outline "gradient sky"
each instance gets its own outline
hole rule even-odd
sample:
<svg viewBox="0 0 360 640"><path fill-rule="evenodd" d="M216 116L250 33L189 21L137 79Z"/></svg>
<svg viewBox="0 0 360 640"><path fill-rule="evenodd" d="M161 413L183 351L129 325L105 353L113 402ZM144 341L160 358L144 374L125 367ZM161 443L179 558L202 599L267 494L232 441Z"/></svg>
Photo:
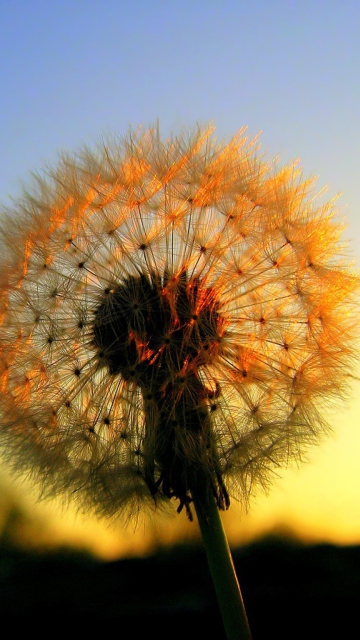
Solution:
<svg viewBox="0 0 360 640"><path fill-rule="evenodd" d="M163 135L200 123L214 122L219 137L229 138L245 124L250 138L261 132L262 151L269 157L279 156L281 163L300 158L305 176L318 175L318 188L329 185L328 197L341 192L339 204L348 224L346 236L351 242L355 262L360 265L359 159L360 139L359 115L360 111L360 5L358 0L266 0L250 2L239 0L184 0L180 1L144 0L14 0L2 3L0 10L0 203L7 204L19 194L21 181L27 182L31 171L38 171L47 163L54 163L60 150L73 150L110 132L122 134L131 126L152 125L158 118ZM335 436L309 454L310 464L285 472L267 498L259 496L247 517L234 508L226 520L232 542L280 524L308 538L360 543L360 386L355 382L353 397L331 420ZM63 536L74 536L74 525L68 515L53 516L53 532L62 526ZM79 530L99 533L102 525L83 525L77 520ZM107 530L103 537L110 546L113 534ZM174 521L167 529L182 530L182 525ZM190 535L186 523L183 535ZM119 541L118 529L113 536Z"/></svg>

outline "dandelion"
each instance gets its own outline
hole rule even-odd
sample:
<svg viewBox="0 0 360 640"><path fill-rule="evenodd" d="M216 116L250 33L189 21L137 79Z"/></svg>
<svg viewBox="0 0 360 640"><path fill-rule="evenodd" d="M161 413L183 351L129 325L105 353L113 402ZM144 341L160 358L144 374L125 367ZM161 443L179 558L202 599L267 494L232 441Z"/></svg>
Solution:
<svg viewBox="0 0 360 640"><path fill-rule="evenodd" d="M257 484L267 487L275 468L297 458L328 429L323 413L324 407L347 391L354 353L354 298L358 282L348 263L333 202L321 205L312 193L313 180L303 180L297 164L280 169L257 155L256 141L248 142L243 129L227 145L214 141L212 128L162 141L158 129L130 131L126 137L62 157L57 168L48 170L2 219L0 402L2 446L14 465L35 477L46 494L70 493L101 515L132 514L146 506L166 507L173 501L193 519L192 503L200 519L204 502L226 510L232 497L246 502Z"/></svg>

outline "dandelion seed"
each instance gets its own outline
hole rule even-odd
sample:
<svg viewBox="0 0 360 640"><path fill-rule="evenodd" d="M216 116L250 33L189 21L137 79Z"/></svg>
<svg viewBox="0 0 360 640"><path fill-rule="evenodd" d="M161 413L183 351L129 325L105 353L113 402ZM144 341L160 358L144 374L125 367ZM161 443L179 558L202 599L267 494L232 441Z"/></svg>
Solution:
<svg viewBox="0 0 360 640"><path fill-rule="evenodd" d="M246 502L256 483L267 487L273 469L297 457L327 429L321 407L346 391L354 353L354 299L358 282L343 256L340 226L334 216L333 204L321 205L311 196L312 181L303 181L297 166L278 170L257 157L253 143L248 143L243 131L226 145L214 142L211 129L162 141L157 129L130 134L123 139L61 159L59 167L51 171L2 218L0 411L2 446L8 458L22 470L30 471L47 494L72 493L83 505L105 515L134 513L141 507L166 505L172 500L192 518L193 491L200 479L205 482L219 509L227 509L232 496Z"/></svg>

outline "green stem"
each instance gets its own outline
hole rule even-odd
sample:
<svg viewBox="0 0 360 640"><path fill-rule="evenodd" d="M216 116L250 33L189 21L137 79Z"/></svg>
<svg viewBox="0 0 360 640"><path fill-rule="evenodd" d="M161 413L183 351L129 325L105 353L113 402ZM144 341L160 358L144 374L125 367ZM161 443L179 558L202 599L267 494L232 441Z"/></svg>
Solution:
<svg viewBox="0 0 360 640"><path fill-rule="evenodd" d="M229 546L216 503L213 496L206 486L202 487L197 486L196 490L192 490L192 497L200 528L215 589L226 633L227 640L251 640L251 634L244 605Z"/></svg>

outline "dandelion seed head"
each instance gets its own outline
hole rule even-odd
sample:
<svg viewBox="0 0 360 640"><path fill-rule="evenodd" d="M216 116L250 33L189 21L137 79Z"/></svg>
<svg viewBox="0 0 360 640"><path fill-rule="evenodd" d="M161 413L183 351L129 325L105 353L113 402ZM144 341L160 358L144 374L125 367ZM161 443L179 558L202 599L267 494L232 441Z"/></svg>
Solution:
<svg viewBox="0 0 360 640"><path fill-rule="evenodd" d="M243 130L228 143L216 143L211 129L161 140L158 128L137 132L61 158L57 168L49 170L1 219L2 250L0 290L0 444L15 468L31 473L46 495L73 494L83 509L91 508L105 516L131 514L146 506L166 506L172 499L191 516L191 493L199 478L205 478L219 508L228 508L231 496L246 503L255 486L267 487L275 470L293 459L299 460L310 444L315 443L328 428L323 412L327 405L346 393L355 357L358 276L352 271L341 239L342 225L337 221L333 203L322 204L312 196L313 181L303 180L297 165L280 169L258 157L255 143L247 140Z"/></svg>

